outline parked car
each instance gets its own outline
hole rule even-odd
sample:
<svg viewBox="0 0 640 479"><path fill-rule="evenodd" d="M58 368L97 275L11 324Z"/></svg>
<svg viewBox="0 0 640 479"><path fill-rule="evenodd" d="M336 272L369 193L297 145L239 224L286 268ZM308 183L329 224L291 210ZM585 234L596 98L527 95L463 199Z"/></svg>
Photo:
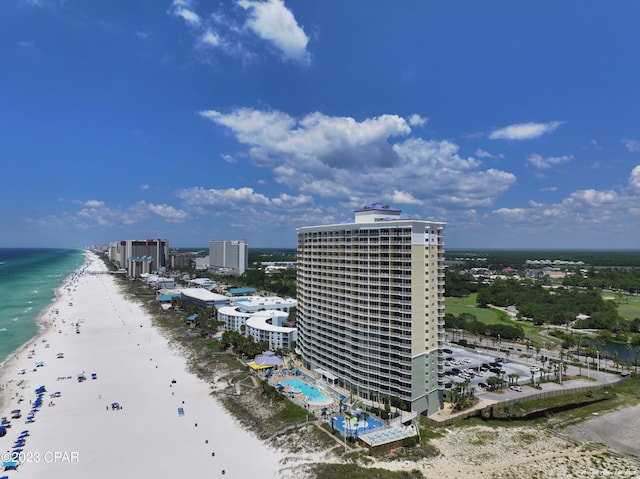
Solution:
<svg viewBox="0 0 640 479"><path fill-rule="evenodd" d="M479 382L481 383L478 383L478 385L480 388L487 389L488 387L489 386L485 383L483 382Z"/></svg>
<svg viewBox="0 0 640 479"><path fill-rule="evenodd" d="M521 392L522 392L522 388L521 387L516 385L512 385L511 387L510 385L510 389L514 391Z"/></svg>
<svg viewBox="0 0 640 479"><path fill-rule="evenodd" d="M451 349L445 348L442 351L446 354L451 354L454 352Z"/></svg>

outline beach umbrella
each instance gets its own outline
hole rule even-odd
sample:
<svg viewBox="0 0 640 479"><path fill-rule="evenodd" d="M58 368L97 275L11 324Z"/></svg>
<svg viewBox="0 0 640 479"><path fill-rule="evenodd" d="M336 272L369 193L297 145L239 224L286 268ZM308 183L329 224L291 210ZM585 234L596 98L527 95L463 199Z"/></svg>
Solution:
<svg viewBox="0 0 640 479"><path fill-rule="evenodd" d="M8 470L17 470L18 464L18 462L16 461L6 461L2 463L2 467L3 467L5 471Z"/></svg>

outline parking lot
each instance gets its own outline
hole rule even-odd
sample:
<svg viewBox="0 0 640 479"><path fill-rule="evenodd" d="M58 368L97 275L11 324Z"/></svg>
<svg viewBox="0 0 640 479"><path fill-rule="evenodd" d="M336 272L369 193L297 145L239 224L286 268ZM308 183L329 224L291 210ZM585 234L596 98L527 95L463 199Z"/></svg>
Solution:
<svg viewBox="0 0 640 479"><path fill-rule="evenodd" d="M457 383L461 383L468 379L470 382L468 387L475 387L476 395L491 394L480 384L486 384L488 376L498 376L499 369L504 371L503 377L508 383L510 374L518 374L517 383L522 387L522 391L508 391L515 397L525 393L527 389L531 389L525 385L531 381L531 367L537 368L541 364L536 364L533 358L514 358L512 353L509 360L506 354L500 354L495 351L465 349L454 345L444 347L445 369L446 376L445 384L449 382L453 385ZM502 392L502 400L506 399ZM499 357L503 361L496 361Z"/></svg>

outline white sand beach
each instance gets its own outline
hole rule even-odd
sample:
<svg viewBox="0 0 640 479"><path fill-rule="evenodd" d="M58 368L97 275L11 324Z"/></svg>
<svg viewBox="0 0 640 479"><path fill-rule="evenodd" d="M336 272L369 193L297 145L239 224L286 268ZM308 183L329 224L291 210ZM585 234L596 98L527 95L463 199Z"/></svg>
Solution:
<svg viewBox="0 0 640 479"><path fill-rule="evenodd" d="M0 437L0 448L4 462L22 430L30 431L19 457L18 471L0 472L12 478L92 478L189 477L262 478L277 477L282 454L266 445L241 427L210 395L210 386L187 371L185 359L171 349L166 338L151 325L151 319L140 306L126 299L119 292L114 278L108 274L91 274L87 272L106 270L105 265L95 256L87 255L91 262L86 272L78 277L69 288L61 288L57 299L41 318L49 325L45 332L3 365L0 382L4 385L1 415L12 420L5 437ZM41 385L47 390L32 423L24 423ZM21 409L21 419L10 419L11 411ZM76 377L83 372L87 379L79 383ZM118 402L122 409L111 409L114 402ZM60 397L50 397L58 391Z"/></svg>
<svg viewBox="0 0 640 479"><path fill-rule="evenodd" d="M60 290L56 301L47 309L41 320L48 325L43 334L24 347L0 368L1 400L0 416L8 417L12 424L0 441L0 459L7 462L22 431L29 430L18 457L18 471L0 471L9 478L86 479L119 479L148 477L229 478L283 478L304 477L312 463L344 463L341 444L332 442L311 446L307 427L279 439L280 449L269 447L238 424L210 393L211 386L187 371L186 359L168 345L168 340L152 325L150 316L137 304L128 300L119 292L115 279L110 274L88 274L106 269L102 261L88 254L91 263L86 272ZM497 430L476 426L449 430L442 438L430 440L438 455L410 461L377 459L365 461L366 466L401 471L420 470L426 477L463 478L485 475L498 478L516 477L575 477L574 470L583 471L581 477L602 477L603 471L617 471L618 477L639 477L638 464L628 458L609 455L605 449L588 447L562 438L541 433L542 429L523 426ZM25 423L41 386L47 388L33 422ZM22 418L10 420L11 410L21 409ZM78 382L78 374L85 374L86 380ZM111 403L118 403L122 408L113 408Z"/></svg>

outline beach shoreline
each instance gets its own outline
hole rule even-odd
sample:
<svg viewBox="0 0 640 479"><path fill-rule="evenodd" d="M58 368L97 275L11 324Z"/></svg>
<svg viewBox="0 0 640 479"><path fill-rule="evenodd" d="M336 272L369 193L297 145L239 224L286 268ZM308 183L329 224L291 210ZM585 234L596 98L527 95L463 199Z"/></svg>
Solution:
<svg viewBox="0 0 640 479"><path fill-rule="evenodd" d="M34 321L37 327L36 334L12 351L0 364L0 412L4 409L5 404L11 399L8 387L14 378L9 376L17 370L15 364L19 359L21 352L25 351L37 344L38 340L44 337L53 326L52 322L46 319L47 313L51 314L54 309L56 304L62 299L65 290L74 277L82 272L83 268L87 267L90 257L90 253L84 250L84 259L83 263L64 279L62 283L54 289L54 296L47 306L43 310L39 311Z"/></svg>
<svg viewBox="0 0 640 479"><path fill-rule="evenodd" d="M153 325L153 319L140 302L126 297L119 282L111 274L91 274L108 270L102 260L88 252L87 261L56 290L56 299L37 317L43 329L6 360L0 372L1 383L10 385L0 395L4 400L0 414L12 422L5 436L0 438L0 456L4 460L18 458L18 471L3 471L11 479L19 477L56 479L83 478L101 479L155 477L313 478L315 464L333 465L351 463L342 454L342 445L328 432L311 423L265 442L242 425L212 393L217 387L190 372L185 351L175 347L166 331ZM472 478L483 472L499 477L528 476L539 470L547 472L547 477L565 477L567 459L586 468L595 454L606 470L614 468L634 472L633 463L625 459L604 457L604 451L590 450L556 436L552 442L537 428L525 426L495 430L480 426L444 429L442 437L430 440L428 446L439 452L434 456L405 460L384 456L367 456L360 465L394 471L420 470L427 478L436 473L442 478ZM512 444L540 436L540 441L523 448L512 448ZM262 408L260 395L249 395L251 407ZM241 401L244 396L231 391L225 400ZM33 422L24 423L37 402L41 403L33 414ZM14 409L21 409L21 419L9 418ZM584 477L598 477L598 468ZM469 458L484 458L481 462Z"/></svg>
<svg viewBox="0 0 640 479"><path fill-rule="evenodd" d="M38 335L19 348L2 366L1 383L6 386L2 392L2 414L12 422L5 437L0 437L0 448L6 460L23 430L30 430L17 456L19 472L4 472L29 477L68 478L72 477L113 478L160 476L217 477L225 472L225 477L278 477L281 453L260 441L235 421L211 394L211 386L187 371L186 358L171 348L162 332L153 326L151 317L141 306L127 299L111 274L92 274L107 269L96 255L87 252L87 261L56 290L56 298L38 317L42 327ZM32 422L24 424L38 397L35 390L43 386L46 390ZM11 411L21 409L21 419L10 419ZM249 452L256 461L243 460Z"/></svg>

